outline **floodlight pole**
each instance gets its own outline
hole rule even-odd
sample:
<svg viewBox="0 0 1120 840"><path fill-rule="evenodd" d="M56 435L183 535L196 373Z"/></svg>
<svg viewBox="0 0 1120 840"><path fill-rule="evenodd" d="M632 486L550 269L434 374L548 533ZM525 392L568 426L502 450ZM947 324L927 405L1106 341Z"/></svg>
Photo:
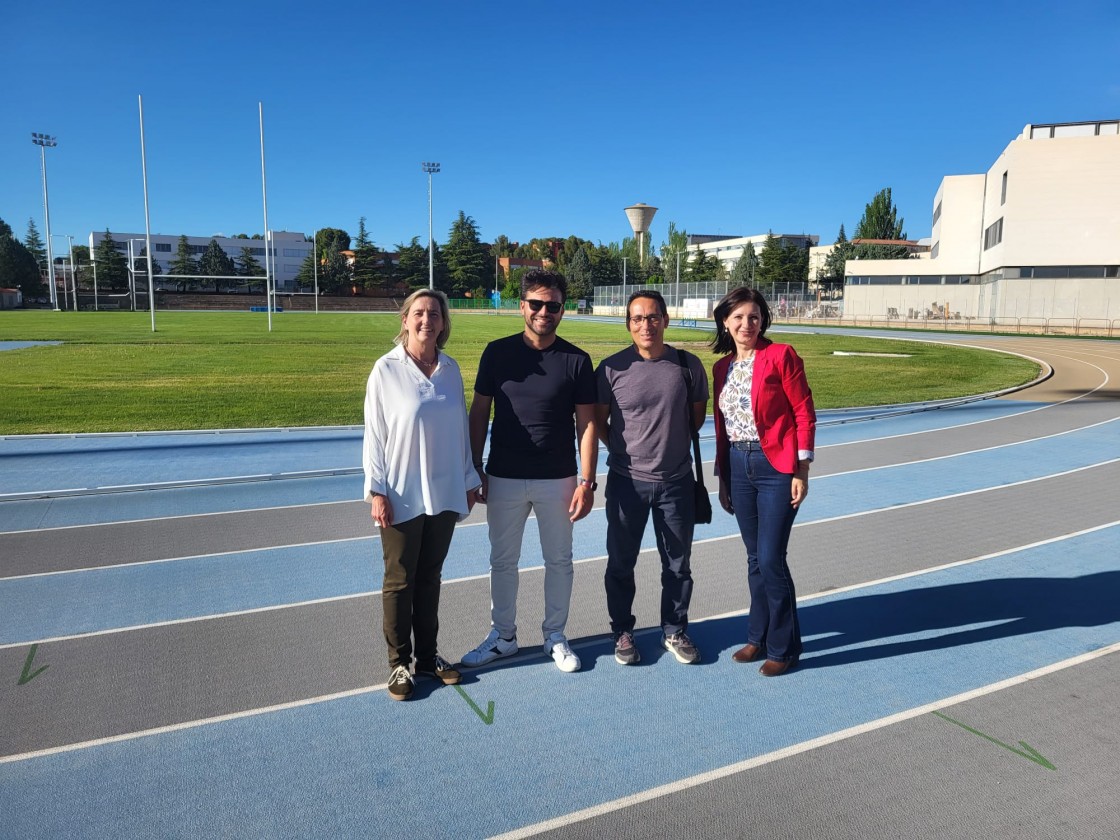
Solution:
<svg viewBox="0 0 1120 840"><path fill-rule="evenodd" d="M319 295L318 276L317 236L318 230L313 233L313 269L314 285L315 307L315 312L319 313L319 303L318 299Z"/></svg>
<svg viewBox="0 0 1120 840"><path fill-rule="evenodd" d="M75 265L73 251L73 237L70 235L66 235L68 242L68 248L70 264L70 269L71 283L73 294L73 311L77 312L79 310L78 301L78 296L77 279L75 271Z"/></svg>
<svg viewBox="0 0 1120 840"><path fill-rule="evenodd" d="M272 308L273 304L272 289L273 278L270 271L270 260L269 260L271 245L268 219L264 132L263 127L263 102L258 102L260 134L261 164L262 178L262 198L264 225L266 276L266 308L268 316L268 331L272 332Z"/></svg>
<svg viewBox="0 0 1120 840"><path fill-rule="evenodd" d="M428 198L429 220L429 289L434 289L434 244L432 218L432 174L440 172L440 163L436 162L422 162L422 170L428 174Z"/></svg>
<svg viewBox="0 0 1120 840"><path fill-rule="evenodd" d="M146 170L146 155L143 113L142 96L138 94L141 154L145 216L145 226L146 260L148 280L148 290L151 319L151 331L156 333L154 286L153 276L152 253L150 233L149 207ZM133 293L135 296L135 279Z"/></svg>
<svg viewBox="0 0 1120 840"><path fill-rule="evenodd" d="M40 147L46 234L48 272L49 282L50 300L54 311L59 311L55 278L51 240L49 208L47 181L47 174L45 158L45 148L57 146L57 138L42 133L32 132L32 142Z"/></svg>

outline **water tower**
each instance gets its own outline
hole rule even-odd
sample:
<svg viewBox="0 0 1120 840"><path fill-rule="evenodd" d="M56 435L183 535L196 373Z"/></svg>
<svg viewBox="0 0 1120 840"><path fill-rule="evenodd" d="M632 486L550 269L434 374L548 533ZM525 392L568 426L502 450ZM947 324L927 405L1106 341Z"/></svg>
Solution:
<svg viewBox="0 0 1120 840"><path fill-rule="evenodd" d="M654 216L658 208L641 203L637 203L624 209L637 241L640 258L640 262L643 266L646 253L645 239L647 235Z"/></svg>

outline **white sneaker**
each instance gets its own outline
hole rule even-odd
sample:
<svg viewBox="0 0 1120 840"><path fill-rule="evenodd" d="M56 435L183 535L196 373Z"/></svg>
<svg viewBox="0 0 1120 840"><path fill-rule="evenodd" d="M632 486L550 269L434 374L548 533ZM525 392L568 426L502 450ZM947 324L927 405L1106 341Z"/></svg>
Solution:
<svg viewBox="0 0 1120 840"><path fill-rule="evenodd" d="M573 651L564 635L559 632L553 632L545 641L543 647L546 655L551 655L557 666L563 672L575 672L581 670L581 662L579 658Z"/></svg>
<svg viewBox="0 0 1120 840"><path fill-rule="evenodd" d="M517 653L518 649L516 638L507 640L501 638L497 629L492 629L484 641L477 647L462 657L461 664L468 667L479 667L487 664L497 659L507 657Z"/></svg>

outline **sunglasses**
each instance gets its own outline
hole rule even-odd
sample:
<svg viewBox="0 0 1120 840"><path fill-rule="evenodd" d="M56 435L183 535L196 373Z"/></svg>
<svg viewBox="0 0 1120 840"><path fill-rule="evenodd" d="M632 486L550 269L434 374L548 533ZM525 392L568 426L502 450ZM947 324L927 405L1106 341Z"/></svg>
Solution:
<svg viewBox="0 0 1120 840"><path fill-rule="evenodd" d="M529 306L532 312L539 312L543 306L549 314L557 314L562 310L563 303L555 301L544 301L536 299L523 299Z"/></svg>

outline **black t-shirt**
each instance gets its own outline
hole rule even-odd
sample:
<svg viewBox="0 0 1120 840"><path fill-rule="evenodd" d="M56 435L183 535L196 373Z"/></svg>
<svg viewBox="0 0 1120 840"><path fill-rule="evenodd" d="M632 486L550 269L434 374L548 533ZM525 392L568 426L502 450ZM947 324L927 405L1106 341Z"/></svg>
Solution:
<svg viewBox="0 0 1120 840"><path fill-rule="evenodd" d="M491 475L506 478L537 479L565 478L577 474L574 411L576 405L593 405L596 401L596 385L591 360L588 354L558 336L546 350L529 348L521 333L489 343L480 360L475 389L478 394L492 398L494 407L487 472Z"/></svg>

